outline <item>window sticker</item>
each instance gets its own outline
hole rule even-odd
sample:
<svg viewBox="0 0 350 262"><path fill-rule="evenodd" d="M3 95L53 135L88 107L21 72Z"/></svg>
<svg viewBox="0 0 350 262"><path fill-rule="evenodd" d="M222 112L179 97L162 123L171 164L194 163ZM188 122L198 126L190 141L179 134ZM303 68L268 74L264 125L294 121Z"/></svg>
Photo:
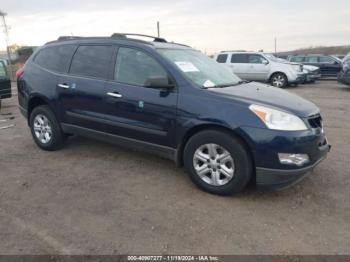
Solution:
<svg viewBox="0 0 350 262"><path fill-rule="evenodd" d="M215 87L215 85L211 80L207 80L206 82L205 80L205 84L204 82L203 87L208 88Z"/></svg>
<svg viewBox="0 0 350 262"><path fill-rule="evenodd" d="M201 71L190 62L182 61L178 61L180 62L175 62L175 63L182 71L186 73L189 72L197 72Z"/></svg>

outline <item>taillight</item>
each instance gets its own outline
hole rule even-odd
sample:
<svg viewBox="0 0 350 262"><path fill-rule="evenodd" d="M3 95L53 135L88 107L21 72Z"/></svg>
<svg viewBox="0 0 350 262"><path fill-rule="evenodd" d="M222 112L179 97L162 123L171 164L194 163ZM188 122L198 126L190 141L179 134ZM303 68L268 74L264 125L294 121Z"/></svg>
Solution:
<svg viewBox="0 0 350 262"><path fill-rule="evenodd" d="M17 80L18 79L23 76L24 72L24 68L23 67L21 68L18 70L17 69L16 75Z"/></svg>

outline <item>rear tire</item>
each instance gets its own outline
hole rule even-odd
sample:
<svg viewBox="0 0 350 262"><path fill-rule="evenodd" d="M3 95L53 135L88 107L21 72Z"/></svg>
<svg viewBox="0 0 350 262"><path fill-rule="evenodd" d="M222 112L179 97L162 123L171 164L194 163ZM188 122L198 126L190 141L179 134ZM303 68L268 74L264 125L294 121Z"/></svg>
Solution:
<svg viewBox="0 0 350 262"><path fill-rule="evenodd" d="M65 140L65 136L61 129L61 128L54 114L48 106L44 105L34 108L30 115L30 120L29 122L32 135L35 142L41 149L48 151L54 151L60 149L63 145Z"/></svg>
<svg viewBox="0 0 350 262"><path fill-rule="evenodd" d="M188 172L191 179L198 187L210 193L220 195L230 195L242 191L251 179L253 167L250 156L244 144L237 138L227 132L211 129L212 130L203 131L190 138L184 149L184 163L185 167Z"/></svg>
<svg viewBox="0 0 350 262"><path fill-rule="evenodd" d="M288 79L286 75L282 73L275 73L271 76L270 81L271 85L280 88L285 88L288 84Z"/></svg>

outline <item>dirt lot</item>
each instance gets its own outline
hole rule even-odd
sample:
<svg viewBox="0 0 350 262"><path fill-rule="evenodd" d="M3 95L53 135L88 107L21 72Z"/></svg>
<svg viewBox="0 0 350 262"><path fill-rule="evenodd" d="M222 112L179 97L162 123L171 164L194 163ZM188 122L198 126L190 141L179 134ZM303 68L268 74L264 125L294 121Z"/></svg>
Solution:
<svg viewBox="0 0 350 262"><path fill-rule="evenodd" d="M71 138L63 150L51 153L40 151L33 141L24 119L18 111L16 98L3 101L0 119L5 119L10 112L16 119L0 123L0 127L15 123L13 128L0 130L0 254L9 254L160 254L164 253L181 254L191 253L202 254L350 254L350 110L350 88L330 81L323 81L316 84L300 86L289 90L313 101L321 108L325 121L325 128L333 148L328 158L315 169L314 173L297 186L279 193L261 193L251 189L233 197L219 197L202 192L193 185L182 169L176 168L172 162L144 154L130 151L106 144L78 137Z"/></svg>

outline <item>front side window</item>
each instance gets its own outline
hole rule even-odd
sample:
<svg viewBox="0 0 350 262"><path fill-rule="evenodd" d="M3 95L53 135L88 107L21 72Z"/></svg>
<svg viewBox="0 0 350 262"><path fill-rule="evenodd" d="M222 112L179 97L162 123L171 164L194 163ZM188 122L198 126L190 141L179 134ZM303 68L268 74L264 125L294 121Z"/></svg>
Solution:
<svg viewBox="0 0 350 262"><path fill-rule="evenodd" d="M81 76L91 77L95 78L106 79L109 73L110 65L113 54L113 46L93 45L87 45L85 46L79 46L73 58L70 70L70 74Z"/></svg>
<svg viewBox="0 0 350 262"><path fill-rule="evenodd" d="M332 58L327 56L321 56L319 60L321 64L322 63L328 63L330 64L335 62L335 59Z"/></svg>
<svg viewBox="0 0 350 262"><path fill-rule="evenodd" d="M256 55L254 54L252 55L248 55L248 63L253 64L263 64L264 61L268 61L260 55Z"/></svg>
<svg viewBox="0 0 350 262"><path fill-rule="evenodd" d="M117 59L115 69L114 79L119 82L134 85L144 86L147 80L151 77L168 77L168 75L164 68L153 58L149 55L144 52L134 49L121 47L118 51Z"/></svg>
<svg viewBox="0 0 350 262"><path fill-rule="evenodd" d="M72 45L60 45L62 46L58 46L48 47L43 49L39 51L34 60L34 64L35 63L44 68L52 71L60 73L64 73L67 72L72 56L75 50L76 46Z"/></svg>
<svg viewBox="0 0 350 262"><path fill-rule="evenodd" d="M210 58L198 51L191 49L158 49L158 52L171 62L191 81L200 87L209 88L229 86L238 84L241 80L235 75L224 65L218 63L214 60Z"/></svg>
<svg viewBox="0 0 350 262"><path fill-rule="evenodd" d="M7 77L7 72L5 64L1 61L0 62L0 77L4 78Z"/></svg>
<svg viewBox="0 0 350 262"><path fill-rule="evenodd" d="M219 56L218 54L217 61L219 63L226 63L228 56L228 54L220 54Z"/></svg>

